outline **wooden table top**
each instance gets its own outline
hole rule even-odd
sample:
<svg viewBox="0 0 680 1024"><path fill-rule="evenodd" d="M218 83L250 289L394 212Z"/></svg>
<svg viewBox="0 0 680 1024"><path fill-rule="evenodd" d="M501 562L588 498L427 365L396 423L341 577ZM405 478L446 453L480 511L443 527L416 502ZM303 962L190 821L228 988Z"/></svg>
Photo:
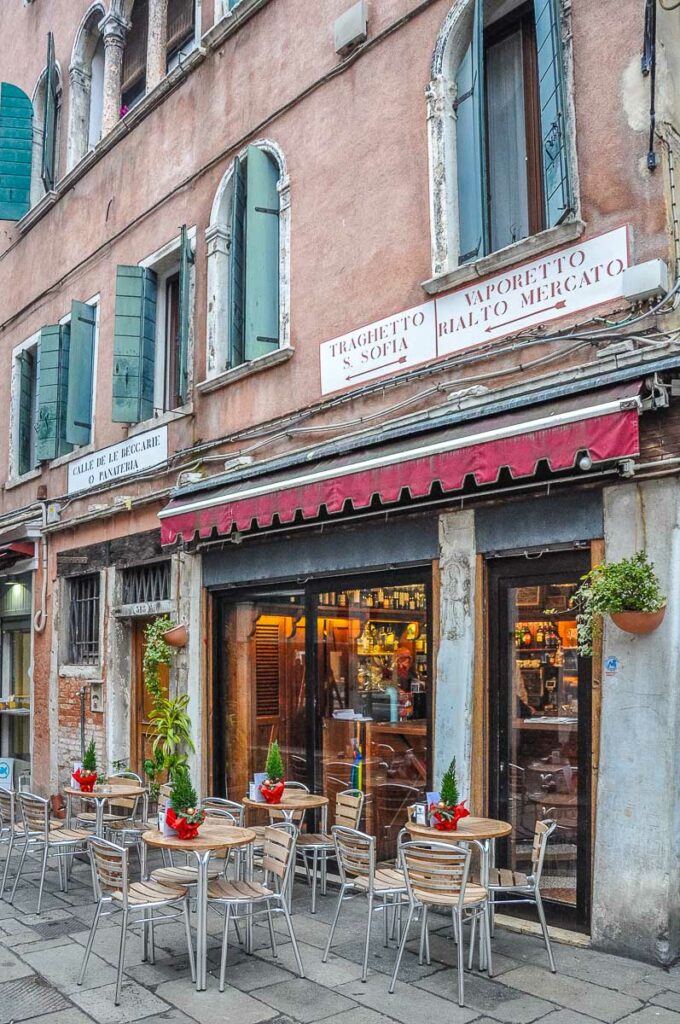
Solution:
<svg viewBox="0 0 680 1024"><path fill-rule="evenodd" d="M177 835L168 836L155 829L144 832L142 836L143 841L149 846L173 850L200 851L219 850L249 845L256 840L256 833L251 829L215 823L207 818L200 827L198 835L194 839L182 840Z"/></svg>
<svg viewBox="0 0 680 1024"><path fill-rule="evenodd" d="M276 803L271 803L256 801L244 796L242 803L247 807L274 810L306 810L326 806L329 802L328 797L322 795L309 793L302 791L291 791L285 793L282 800Z"/></svg>
<svg viewBox="0 0 680 1024"><path fill-rule="evenodd" d="M414 839L424 839L432 841L466 842L476 840L480 841L505 837L511 833L513 828L510 823L495 819L470 816L458 820L457 830L448 832L442 831L430 826L419 825L409 820L404 825Z"/></svg>
<svg viewBox="0 0 680 1024"><path fill-rule="evenodd" d="M67 795L88 798L108 799L117 798L129 798L141 795L147 790L143 787L133 783L128 785L110 784L107 793L98 788L91 792L85 792L80 789L68 786L64 788L63 792Z"/></svg>

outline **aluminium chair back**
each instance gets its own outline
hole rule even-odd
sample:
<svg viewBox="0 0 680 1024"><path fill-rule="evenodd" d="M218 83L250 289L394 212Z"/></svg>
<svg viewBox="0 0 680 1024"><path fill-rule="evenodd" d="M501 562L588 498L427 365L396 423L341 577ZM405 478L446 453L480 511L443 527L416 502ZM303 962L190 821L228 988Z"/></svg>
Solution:
<svg viewBox="0 0 680 1024"><path fill-rule="evenodd" d="M0 836L6 831L12 833L16 824L15 815L15 795L14 790L8 790L0 787Z"/></svg>
<svg viewBox="0 0 680 1024"><path fill-rule="evenodd" d="M123 908L127 908L128 872L127 857L128 853L127 848L112 843L96 837L90 837L87 842L92 864L95 882L96 896L98 900L113 892L121 892L123 896Z"/></svg>
<svg viewBox="0 0 680 1024"><path fill-rule="evenodd" d="M294 781L286 781L284 792L284 796L292 791L301 791L307 793L311 792L308 786L304 782ZM303 821L305 813L305 809L293 811L292 820L299 829ZM283 812L276 810L269 810L270 823L279 820L284 820Z"/></svg>
<svg viewBox="0 0 680 1024"><path fill-rule="evenodd" d="M107 784L111 786L114 791L116 786L125 786L135 782L139 787L143 785L142 779L138 774L131 771L121 771L109 775L107 779ZM122 797L114 801L113 799L110 801L111 805L121 809L130 810L130 817L134 817L136 812L140 797L137 796L133 797Z"/></svg>
<svg viewBox="0 0 680 1024"><path fill-rule="evenodd" d="M533 882L537 887L540 883L548 840L555 830L557 826L557 821L550 819L536 820L531 857Z"/></svg>
<svg viewBox="0 0 680 1024"><path fill-rule="evenodd" d="M363 812L364 799L364 795L362 791L357 789L347 789L337 794L335 809L335 824L341 826L358 830Z"/></svg>
<svg viewBox="0 0 680 1024"><path fill-rule="evenodd" d="M412 903L438 903L447 904L458 903L459 909L463 907L471 857L471 850L454 844L441 842L417 840L403 843L400 849L400 857L406 880L409 898Z"/></svg>
<svg viewBox="0 0 680 1024"><path fill-rule="evenodd" d="M264 834L263 867L265 875L272 874L278 878L281 892L286 892L290 874L295 862L296 839L297 831L291 823L282 822L276 825L265 827Z"/></svg>
<svg viewBox="0 0 680 1024"><path fill-rule="evenodd" d="M244 805L235 801L229 799L216 797L205 797L201 803L201 807L208 813L213 809L227 811L232 817L236 819L236 824L242 827L244 822L245 810Z"/></svg>
<svg viewBox="0 0 680 1024"><path fill-rule="evenodd" d="M338 864L343 884L351 882L353 878L363 878L372 886L375 873L376 859L376 841L375 837L345 826L334 825L331 830L334 840Z"/></svg>
<svg viewBox="0 0 680 1024"><path fill-rule="evenodd" d="M18 795L19 808L25 832L35 835L41 835L46 842L49 837L49 801L35 794L21 791Z"/></svg>
<svg viewBox="0 0 680 1024"><path fill-rule="evenodd" d="M237 815L225 808L208 805L201 808L204 810L207 818L211 818L227 825L238 827L240 823Z"/></svg>

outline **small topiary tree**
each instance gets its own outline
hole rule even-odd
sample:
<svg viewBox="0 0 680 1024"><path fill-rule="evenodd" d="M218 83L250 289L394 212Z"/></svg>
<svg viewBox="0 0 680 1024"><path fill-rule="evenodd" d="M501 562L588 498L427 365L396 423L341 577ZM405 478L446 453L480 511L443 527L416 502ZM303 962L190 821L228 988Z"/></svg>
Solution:
<svg viewBox="0 0 680 1024"><path fill-rule="evenodd" d="M196 793L191 781L188 769L184 766L177 766L174 771L172 776L171 805L177 815L182 815L188 810L193 810L196 808L198 801Z"/></svg>
<svg viewBox="0 0 680 1024"><path fill-rule="evenodd" d="M87 747L83 758L82 771L85 774L96 774L97 770L97 761L95 741L93 736L90 741Z"/></svg>
<svg viewBox="0 0 680 1024"><path fill-rule="evenodd" d="M440 798L442 803L447 807L455 807L459 802L459 795L456 774L456 758L454 757L448 768L443 775L440 792Z"/></svg>
<svg viewBox="0 0 680 1024"><path fill-rule="evenodd" d="M265 768L268 779L273 782L277 782L283 779L285 774L283 762L280 751L278 741L274 740L270 745L267 757Z"/></svg>

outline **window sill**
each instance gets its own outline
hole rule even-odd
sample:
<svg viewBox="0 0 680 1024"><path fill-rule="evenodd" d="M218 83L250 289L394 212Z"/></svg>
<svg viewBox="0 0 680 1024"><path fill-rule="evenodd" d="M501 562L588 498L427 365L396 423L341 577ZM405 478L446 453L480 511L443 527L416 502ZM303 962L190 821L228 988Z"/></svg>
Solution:
<svg viewBox="0 0 680 1024"><path fill-rule="evenodd" d="M574 219L512 244L468 264L462 265L447 273L423 282L422 287L428 294L433 295L457 287L548 251L577 240L584 233L586 226L582 220Z"/></svg>
<svg viewBox="0 0 680 1024"><path fill-rule="evenodd" d="M42 473L42 466L37 467L37 468L19 476L10 477L5 483L4 486L5 490L11 490L24 484L40 477Z"/></svg>
<svg viewBox="0 0 680 1024"><path fill-rule="evenodd" d="M58 672L59 678L78 678L87 679L93 681L102 682L101 671L100 666L78 665L72 665L66 664L59 666Z"/></svg>
<svg viewBox="0 0 680 1024"><path fill-rule="evenodd" d="M87 445L76 447L71 451L48 462L49 468L58 468L84 456L91 454L97 450L93 441Z"/></svg>
<svg viewBox="0 0 680 1024"><path fill-rule="evenodd" d="M145 432L176 421L188 416L193 415L193 403L190 402L185 405L173 410L169 410L159 415L132 425L128 429L127 437L132 437Z"/></svg>
<svg viewBox="0 0 680 1024"><path fill-rule="evenodd" d="M235 31L255 13L268 4L272 0L240 0L239 4L230 11L226 11L222 16L204 35L201 40L202 45L211 48L215 48L223 43L225 39Z"/></svg>
<svg viewBox="0 0 680 1024"><path fill-rule="evenodd" d="M295 348L288 346L233 368L201 382L196 385L198 391L206 394L259 372L263 371L288 361L295 354Z"/></svg>

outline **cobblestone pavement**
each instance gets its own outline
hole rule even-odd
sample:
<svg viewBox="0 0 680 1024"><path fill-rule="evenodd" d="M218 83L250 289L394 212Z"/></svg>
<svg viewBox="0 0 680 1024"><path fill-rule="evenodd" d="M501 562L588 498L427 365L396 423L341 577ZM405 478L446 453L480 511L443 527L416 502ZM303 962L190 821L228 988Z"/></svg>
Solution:
<svg viewBox="0 0 680 1024"><path fill-rule="evenodd" d="M101 922L83 986L77 986L76 979L94 910L87 864L77 863L68 895L58 891L56 870L49 869L41 917L36 916L37 874L29 874L19 885L14 906L0 900L0 1024L29 1021L39 1024L121 1024L131 1021L220 1024L287 1024L323 1021L327 1024L454 1024L506 1022L510 1024L582 1024L624 1021L628 1024L680 1024L680 967L670 971L577 947L554 944L558 974L549 973L541 939L498 928L494 940L494 979L473 971L465 979L465 1008L457 1005L455 951L447 922L432 915L431 964L419 966L415 940L407 950L394 996L386 991L396 951L383 945L380 915L376 913L367 984L360 981L366 903L363 896L345 904L336 935L337 941L327 964L320 962L336 900L331 889L313 918L309 913L309 889L299 882L295 887L294 922L307 978L298 978L283 920L276 921L280 939L277 959L272 958L266 926L255 926L255 955L246 957L234 940L230 950L225 993L218 992L219 935L221 919L211 911L208 990L198 994L191 985L183 929L175 922L156 928L156 963L142 963L141 937L131 932L127 945L122 1003L115 1008L113 998L119 934L118 915Z"/></svg>

